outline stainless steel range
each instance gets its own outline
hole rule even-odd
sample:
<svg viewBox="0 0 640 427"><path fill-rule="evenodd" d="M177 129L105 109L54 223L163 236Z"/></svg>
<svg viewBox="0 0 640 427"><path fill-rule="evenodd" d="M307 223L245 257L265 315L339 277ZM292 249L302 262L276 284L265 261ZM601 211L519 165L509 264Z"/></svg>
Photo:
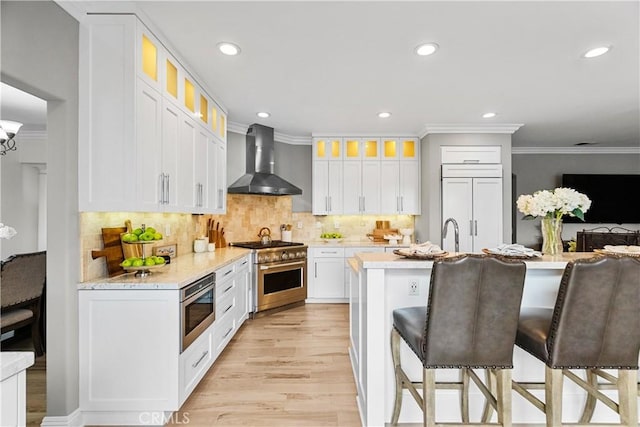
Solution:
<svg viewBox="0 0 640 427"><path fill-rule="evenodd" d="M252 249L253 277L252 295L254 313L285 306L296 303L304 302L307 296L307 246L301 243L287 242L274 240L266 244L259 241L255 242L240 242L230 243L234 246Z"/></svg>

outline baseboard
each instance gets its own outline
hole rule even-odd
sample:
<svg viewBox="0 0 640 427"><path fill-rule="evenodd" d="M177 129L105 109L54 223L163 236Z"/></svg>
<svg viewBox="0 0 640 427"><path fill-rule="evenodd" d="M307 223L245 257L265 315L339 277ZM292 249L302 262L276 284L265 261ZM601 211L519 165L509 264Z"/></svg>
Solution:
<svg viewBox="0 0 640 427"><path fill-rule="evenodd" d="M81 410L77 409L70 414L66 416L47 416L42 419L41 427L58 427L62 426L71 427L80 427L84 426Z"/></svg>

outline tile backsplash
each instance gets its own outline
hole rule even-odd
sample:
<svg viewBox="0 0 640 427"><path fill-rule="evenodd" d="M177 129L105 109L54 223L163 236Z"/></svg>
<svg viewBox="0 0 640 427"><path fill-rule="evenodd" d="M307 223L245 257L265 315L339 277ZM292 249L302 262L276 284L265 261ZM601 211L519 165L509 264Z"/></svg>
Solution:
<svg viewBox="0 0 640 427"><path fill-rule="evenodd" d="M82 282L108 276L107 272L105 258L92 259L90 251L103 248L101 227L123 227L127 219L131 220L134 228L143 224L154 227L163 234L164 238L160 245L177 244L178 255L193 252L193 241L196 237L205 236L207 221L211 218L224 227L226 242L258 240L258 232L263 227L270 227L272 239L281 239L280 224L292 224L292 241L310 242L318 239L321 233L339 231L350 241L367 241L366 234L373 231L376 220L389 220L392 228L414 228L414 217L409 215L381 215L363 216L357 215L315 216L308 212L292 212L292 196L269 196L228 194L227 199L227 215L202 215L163 213L117 212L85 212L80 215Z"/></svg>

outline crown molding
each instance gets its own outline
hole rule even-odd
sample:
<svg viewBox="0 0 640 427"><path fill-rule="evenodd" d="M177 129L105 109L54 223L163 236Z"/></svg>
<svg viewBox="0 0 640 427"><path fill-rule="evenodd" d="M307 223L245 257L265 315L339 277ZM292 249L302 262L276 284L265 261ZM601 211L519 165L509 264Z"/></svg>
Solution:
<svg viewBox="0 0 640 427"><path fill-rule="evenodd" d="M481 124L426 124L420 132L420 139L429 134L452 134L456 133L501 134L512 134L524 125L522 124L489 124L485 125Z"/></svg>
<svg viewBox="0 0 640 427"><path fill-rule="evenodd" d="M571 147L512 147L511 152L513 154L640 154L640 147L605 147L573 146Z"/></svg>
<svg viewBox="0 0 640 427"><path fill-rule="evenodd" d="M291 135L275 131L274 130L274 140L279 142L288 144L293 145L311 145L313 139L309 136L303 136ZM239 123L235 122L229 121L227 125L227 131L230 132L237 133L242 135L246 135L249 125Z"/></svg>
<svg viewBox="0 0 640 427"><path fill-rule="evenodd" d="M418 135L399 132L392 133L386 132L347 132L349 133L341 132L318 132L316 133L312 133L312 138L418 138Z"/></svg>

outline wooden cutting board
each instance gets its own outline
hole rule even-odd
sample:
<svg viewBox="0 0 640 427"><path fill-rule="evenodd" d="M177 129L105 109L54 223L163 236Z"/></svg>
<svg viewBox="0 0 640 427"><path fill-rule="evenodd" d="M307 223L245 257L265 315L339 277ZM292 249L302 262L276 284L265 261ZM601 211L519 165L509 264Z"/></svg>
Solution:
<svg viewBox="0 0 640 427"><path fill-rule="evenodd" d="M384 242L388 241L383 237L386 235L397 235L399 234L398 229L390 228L388 229L374 229L372 235L374 243L375 242Z"/></svg>
<svg viewBox="0 0 640 427"><path fill-rule="evenodd" d="M102 235L105 249L92 251L92 258L106 257L107 266L108 272L110 277L124 273L124 271L119 264L125 259L121 239L121 234L127 231L127 227L115 227L111 228L102 228Z"/></svg>

